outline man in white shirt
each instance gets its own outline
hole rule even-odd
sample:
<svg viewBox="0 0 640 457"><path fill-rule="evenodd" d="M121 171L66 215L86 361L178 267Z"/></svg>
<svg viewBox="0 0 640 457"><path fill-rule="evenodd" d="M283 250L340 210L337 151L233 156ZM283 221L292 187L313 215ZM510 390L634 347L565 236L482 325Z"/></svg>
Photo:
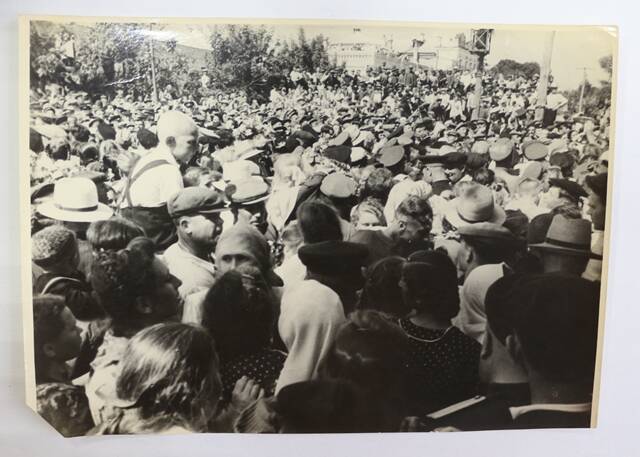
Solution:
<svg viewBox="0 0 640 457"><path fill-rule="evenodd" d="M184 187L180 167L181 163L187 164L197 149L198 141L198 127L190 117L183 113L169 110L160 117L157 126L159 145L139 160L130 172L121 207L123 216L132 220L140 225L161 250L166 248L177 240L175 227L167 211L166 204L168 199Z"/></svg>

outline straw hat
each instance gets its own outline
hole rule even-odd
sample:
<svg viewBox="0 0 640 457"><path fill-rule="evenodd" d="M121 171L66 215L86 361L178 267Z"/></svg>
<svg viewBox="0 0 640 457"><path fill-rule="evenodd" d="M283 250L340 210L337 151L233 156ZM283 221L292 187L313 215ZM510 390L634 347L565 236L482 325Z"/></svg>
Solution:
<svg viewBox="0 0 640 457"><path fill-rule="evenodd" d="M55 183L53 195L53 199L40 205L37 210L42 215L56 220L72 222L91 222L108 219L113 214L113 210L106 205L99 202L97 188L95 184L91 179L83 177L71 177L61 179Z"/></svg>

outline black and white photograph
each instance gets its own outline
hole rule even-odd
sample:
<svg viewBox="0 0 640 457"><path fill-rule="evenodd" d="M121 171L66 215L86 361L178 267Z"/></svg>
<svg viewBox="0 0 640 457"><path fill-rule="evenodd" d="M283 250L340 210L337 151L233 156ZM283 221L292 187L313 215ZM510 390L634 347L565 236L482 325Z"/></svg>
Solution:
<svg viewBox="0 0 640 457"><path fill-rule="evenodd" d="M455 24L310 20L132 19L127 18L21 17L21 141L23 302L27 404L64 437L130 434L448 432L596 427L607 276L618 38L616 27Z"/></svg>

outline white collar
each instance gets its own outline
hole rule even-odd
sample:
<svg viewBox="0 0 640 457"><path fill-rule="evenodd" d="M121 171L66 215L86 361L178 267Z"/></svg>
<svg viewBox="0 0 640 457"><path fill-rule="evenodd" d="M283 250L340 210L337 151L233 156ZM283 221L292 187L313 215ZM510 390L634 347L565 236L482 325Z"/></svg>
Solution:
<svg viewBox="0 0 640 457"><path fill-rule="evenodd" d="M513 419L514 419L530 411L557 411L573 413L588 412L591 408L591 401L586 403L574 404L536 404L514 407L510 407L510 412Z"/></svg>

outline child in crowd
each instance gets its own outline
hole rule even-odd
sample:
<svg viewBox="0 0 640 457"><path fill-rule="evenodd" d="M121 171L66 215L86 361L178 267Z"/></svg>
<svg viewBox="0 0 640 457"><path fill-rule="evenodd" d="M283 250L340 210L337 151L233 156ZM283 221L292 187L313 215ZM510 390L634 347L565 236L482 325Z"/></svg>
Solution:
<svg viewBox="0 0 640 457"><path fill-rule="evenodd" d="M34 343L36 383L57 382L70 382L70 369L66 362L78 356L81 343L80 329L76 327L76 320L66 305L63 297L52 295L42 295L33 298Z"/></svg>

